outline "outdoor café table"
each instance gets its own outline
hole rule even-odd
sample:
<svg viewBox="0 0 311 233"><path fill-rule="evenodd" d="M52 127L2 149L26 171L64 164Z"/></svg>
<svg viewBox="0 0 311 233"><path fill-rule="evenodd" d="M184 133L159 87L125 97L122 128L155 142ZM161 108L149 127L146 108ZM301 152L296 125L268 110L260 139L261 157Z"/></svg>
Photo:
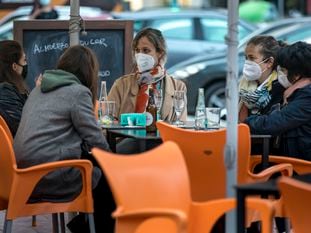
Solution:
<svg viewBox="0 0 311 233"><path fill-rule="evenodd" d="M237 206L237 232L245 232L245 212L246 214L245 205L245 199L247 196L254 195L258 195L265 196L272 195L276 197L279 197L280 193L277 184L277 178L273 179L272 179L265 182L261 182L248 184L237 185L236 187ZM309 183L311 183L311 172L310 174L298 175L293 176L293 178Z"/></svg>
<svg viewBox="0 0 311 233"><path fill-rule="evenodd" d="M111 125L101 125L102 129L106 130L106 134L108 145L109 143L110 148L113 152L117 152L116 151L117 138L133 138L138 139L139 143L139 148L140 152L144 152L146 149L146 145L147 141L162 141L158 130L155 132L151 132L151 133L146 131L145 127L141 126L122 126L118 124L113 124ZM194 127L194 123L193 121L189 121L182 127L185 128L192 128Z"/></svg>
<svg viewBox="0 0 311 233"><path fill-rule="evenodd" d="M106 131L106 138L112 152L116 152L117 137L118 138L133 138L138 139L139 143L139 148L140 152L142 152L146 150L146 141L150 140L161 141L161 139L158 131L150 133L145 130L147 129L143 126L122 126L118 124L113 124L111 125L101 125L101 128Z"/></svg>
<svg viewBox="0 0 311 233"><path fill-rule="evenodd" d="M146 141L153 140L160 141L161 139L159 132L157 131L153 133L147 133L144 126L122 126L118 124L114 124L112 125L101 125L102 129L106 130L107 141L112 151L116 153L116 145L118 137L125 138L134 138L139 140L139 146L141 152L145 151L146 147ZM262 164L262 168L267 168L269 161L269 142L272 135L251 135L251 140L262 140L263 142ZM194 121L187 121L185 125L180 127L188 129L194 129ZM207 129L210 130L212 129Z"/></svg>

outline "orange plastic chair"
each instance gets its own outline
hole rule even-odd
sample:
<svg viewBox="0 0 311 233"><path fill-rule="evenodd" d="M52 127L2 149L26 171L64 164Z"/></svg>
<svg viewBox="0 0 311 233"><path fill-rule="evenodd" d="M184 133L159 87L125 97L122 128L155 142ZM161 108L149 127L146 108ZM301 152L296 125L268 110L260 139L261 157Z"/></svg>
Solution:
<svg viewBox="0 0 311 233"><path fill-rule="evenodd" d="M171 233L209 233L217 219L227 211L235 208L235 201L232 199L226 199L216 200L209 202L195 203L191 200L189 179L187 169L183 157L182 152L174 142L166 142L156 148L143 153L129 156L118 155L95 148L91 151L93 155L105 174L110 185L117 207L113 215L116 219L116 226L115 233L154 233L152 232ZM256 209L260 211L263 221L263 232L272 232L272 222L273 208L270 202L266 200L254 199L247 199L247 207Z"/></svg>
<svg viewBox="0 0 311 233"><path fill-rule="evenodd" d="M157 127L160 132L161 137L164 142L170 140L176 142L179 146L183 153L189 173L192 199L195 201L206 201L225 197L226 179L226 170L224 160L224 152L226 140L226 129L222 129L210 131L200 131L178 128L164 122L157 122ZM250 152L250 148L251 144L249 127L245 124L238 124L238 150L237 165L238 175L237 179L239 184L268 180L275 172L280 172L284 175L292 175L292 167L288 164L280 164L269 168L257 174L252 173L249 168Z"/></svg>
<svg viewBox="0 0 311 233"><path fill-rule="evenodd" d="M293 232L298 233L310 233L310 223L311 193L311 185L288 177L281 177L278 182L278 185L280 189L282 196L284 200L284 206L287 213L290 219L292 224Z"/></svg>
<svg viewBox="0 0 311 233"><path fill-rule="evenodd" d="M0 114L0 126L2 126L2 127L5 131L7 135L8 136L11 143L13 143L13 137L9 128L6 122ZM32 226L36 226L36 216L32 216Z"/></svg>
<svg viewBox="0 0 311 233"><path fill-rule="evenodd" d="M5 131L8 136L10 141L11 141L12 144L13 142L13 137L8 125L7 124L3 117L0 115L0 126L2 126L2 127Z"/></svg>
<svg viewBox="0 0 311 233"><path fill-rule="evenodd" d="M287 163L292 165L295 172L300 175L308 173L311 173L311 162L309 161L295 158L283 156L269 155L269 162L277 164L283 163ZM279 202L275 203L275 216L280 217L288 217L288 215L285 209L284 208L284 202L282 197L281 197ZM257 155L252 155L250 161L250 169L254 171L255 166L261 163L261 156Z"/></svg>
<svg viewBox="0 0 311 233"><path fill-rule="evenodd" d="M22 169L17 168L15 157L12 144L4 129L0 125L0 140L1 144L0 151L0 209L6 209L5 223L3 232L10 233L12 229L13 220L19 217L23 217L50 213L79 212L83 212L88 213L89 222L91 233L95 232L93 212L92 183L91 185L92 167L91 161L85 160L68 160L55 162L51 162ZM73 200L68 202L64 202L54 203L50 202L28 203L28 200L34 188L41 178L50 172L65 167L74 167L80 170L82 178L83 186L80 195ZM62 226L62 230L64 230L64 226Z"/></svg>
<svg viewBox="0 0 311 233"><path fill-rule="evenodd" d="M269 162L277 164L284 163L288 163L292 165L295 172L300 175L303 174L307 173L311 173L311 162L306 160L299 159L291 157L282 156L274 155L269 155ZM256 166L257 165L261 163L261 156L259 155L252 155L250 161L250 170L253 171Z"/></svg>

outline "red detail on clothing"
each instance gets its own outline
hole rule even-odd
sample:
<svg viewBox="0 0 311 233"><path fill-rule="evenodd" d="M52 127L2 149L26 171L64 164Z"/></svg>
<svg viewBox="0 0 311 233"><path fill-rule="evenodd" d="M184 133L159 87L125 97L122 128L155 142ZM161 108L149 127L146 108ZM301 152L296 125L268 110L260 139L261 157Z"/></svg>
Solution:
<svg viewBox="0 0 311 233"><path fill-rule="evenodd" d="M148 84L144 84L140 86L136 100L135 112L137 113L141 113L145 112L147 104L149 97L148 92L149 94L148 88ZM156 84L152 84L152 87L149 88L155 89L156 88Z"/></svg>
<svg viewBox="0 0 311 233"><path fill-rule="evenodd" d="M136 113L143 113L145 111L147 103L149 97L147 93L146 92L148 88L148 85L146 84L140 86L136 101L136 105L135 110Z"/></svg>
<svg viewBox="0 0 311 233"><path fill-rule="evenodd" d="M244 122L244 121L248 116L248 109L244 103L243 103L240 110L239 115L239 122Z"/></svg>

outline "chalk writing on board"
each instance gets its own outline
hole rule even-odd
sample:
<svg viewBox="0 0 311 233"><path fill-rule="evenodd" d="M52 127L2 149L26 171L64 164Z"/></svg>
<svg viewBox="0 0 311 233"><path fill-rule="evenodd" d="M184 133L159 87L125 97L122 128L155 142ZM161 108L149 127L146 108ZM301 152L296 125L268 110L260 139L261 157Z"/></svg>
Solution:
<svg viewBox="0 0 311 233"><path fill-rule="evenodd" d="M124 21L106 20L104 21L85 21L86 28L88 33L79 35L81 45L89 47L96 55L99 65L99 82L103 80L107 81L107 89L108 91L117 78L130 71L130 44L133 37L132 30L133 21ZM18 41L22 43L26 55L28 66L28 72L26 82L31 90L34 86L34 80L39 74L43 74L45 70L53 69L57 69L57 62L64 51L70 45L68 27L69 21L65 21L57 20L48 22L37 20L29 20L25 21L14 21L14 36Z"/></svg>

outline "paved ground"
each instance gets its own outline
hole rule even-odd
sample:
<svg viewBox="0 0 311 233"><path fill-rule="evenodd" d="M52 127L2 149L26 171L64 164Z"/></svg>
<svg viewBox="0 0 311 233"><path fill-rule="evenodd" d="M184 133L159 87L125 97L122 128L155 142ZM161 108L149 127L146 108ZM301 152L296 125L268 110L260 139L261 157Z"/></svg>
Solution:
<svg viewBox="0 0 311 233"><path fill-rule="evenodd" d="M52 224L51 215L39 215L41 216L37 216L37 225L36 227L32 227L32 219L31 217L19 218L13 221L13 224L12 233L51 233L52 231ZM0 211L0 233L4 232L3 231L4 217L5 213L4 211ZM67 232L70 233L69 229Z"/></svg>

